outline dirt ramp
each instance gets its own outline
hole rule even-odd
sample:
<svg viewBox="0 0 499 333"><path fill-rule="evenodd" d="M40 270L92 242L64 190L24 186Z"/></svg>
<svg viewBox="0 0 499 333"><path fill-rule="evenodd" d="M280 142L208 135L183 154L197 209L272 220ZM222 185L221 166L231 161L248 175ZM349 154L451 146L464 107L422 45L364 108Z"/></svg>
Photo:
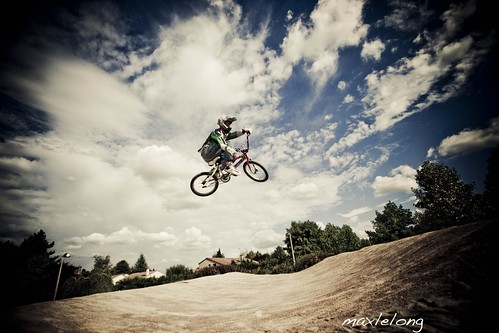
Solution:
<svg viewBox="0 0 499 333"><path fill-rule="evenodd" d="M491 318L491 311L484 301L495 289L491 282L494 251L492 237L497 235L497 220L450 228L330 257L308 269L297 273L276 275L258 275L231 273L141 289L107 293L51 302L39 303L17 308L11 316L9 332L156 332L367 332L477 332L485 325L484 320Z"/></svg>

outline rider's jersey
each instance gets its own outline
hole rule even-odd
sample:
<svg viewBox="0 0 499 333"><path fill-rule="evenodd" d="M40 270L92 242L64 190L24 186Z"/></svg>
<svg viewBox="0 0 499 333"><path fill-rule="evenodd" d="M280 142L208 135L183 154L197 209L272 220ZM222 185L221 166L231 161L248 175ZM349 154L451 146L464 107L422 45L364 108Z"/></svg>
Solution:
<svg viewBox="0 0 499 333"><path fill-rule="evenodd" d="M210 134L205 143L210 145L213 144L218 144L223 147L225 145L227 145L227 141L231 140L238 137L239 133L236 131L226 134L220 129L218 128L213 131Z"/></svg>

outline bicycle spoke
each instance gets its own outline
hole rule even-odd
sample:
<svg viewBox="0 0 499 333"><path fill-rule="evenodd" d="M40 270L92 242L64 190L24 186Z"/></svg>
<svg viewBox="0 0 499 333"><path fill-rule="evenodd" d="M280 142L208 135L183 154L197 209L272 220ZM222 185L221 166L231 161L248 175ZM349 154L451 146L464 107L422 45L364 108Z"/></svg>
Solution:
<svg viewBox="0 0 499 333"><path fill-rule="evenodd" d="M197 195L202 196L206 196L210 195L216 191L218 187L218 180L214 178L211 174L207 172L203 172L195 176L191 181L190 187L193 192Z"/></svg>
<svg viewBox="0 0 499 333"><path fill-rule="evenodd" d="M243 168L246 174L253 180L259 182L263 182L267 180L268 178L268 174L264 167L262 166L258 163L254 161L250 161L246 163L245 163Z"/></svg>

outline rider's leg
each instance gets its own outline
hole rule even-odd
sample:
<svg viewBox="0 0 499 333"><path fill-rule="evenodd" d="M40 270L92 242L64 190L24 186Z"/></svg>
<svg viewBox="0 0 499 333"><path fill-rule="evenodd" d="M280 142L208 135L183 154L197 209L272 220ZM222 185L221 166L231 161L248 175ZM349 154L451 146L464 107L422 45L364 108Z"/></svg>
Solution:
<svg viewBox="0 0 499 333"><path fill-rule="evenodd" d="M223 168L233 175L236 176L240 174L240 172L232 166L232 163L234 158L231 154L226 151L225 151L222 156L223 156L223 159L221 164Z"/></svg>
<svg viewBox="0 0 499 333"><path fill-rule="evenodd" d="M206 162L210 164L208 165L214 165L213 160L215 160L219 157L222 152L222 150L219 145L205 145L201 150L201 155Z"/></svg>

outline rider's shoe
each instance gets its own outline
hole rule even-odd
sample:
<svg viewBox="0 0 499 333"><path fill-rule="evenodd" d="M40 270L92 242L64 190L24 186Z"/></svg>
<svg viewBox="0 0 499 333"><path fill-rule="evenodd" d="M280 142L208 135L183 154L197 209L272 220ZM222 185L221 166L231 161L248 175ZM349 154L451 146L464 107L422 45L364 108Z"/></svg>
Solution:
<svg viewBox="0 0 499 333"><path fill-rule="evenodd" d="M236 176L240 175L240 172L231 165L231 166L226 167L226 169L225 170L231 174L231 175Z"/></svg>

